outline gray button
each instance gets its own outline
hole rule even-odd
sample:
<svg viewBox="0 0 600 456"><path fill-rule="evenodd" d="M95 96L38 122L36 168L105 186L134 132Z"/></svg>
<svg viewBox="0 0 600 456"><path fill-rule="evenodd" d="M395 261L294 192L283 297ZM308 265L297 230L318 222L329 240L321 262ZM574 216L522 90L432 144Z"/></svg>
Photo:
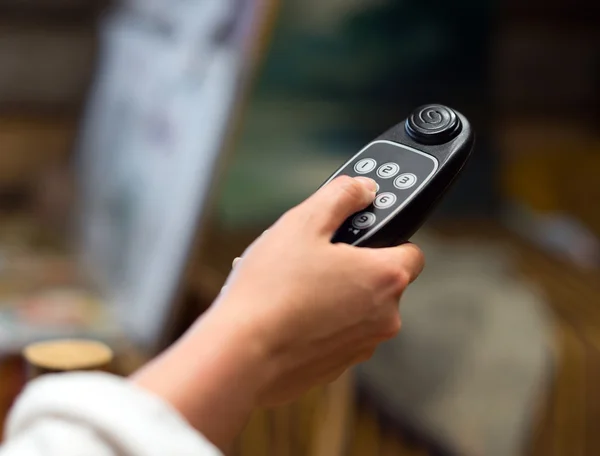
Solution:
<svg viewBox="0 0 600 456"><path fill-rule="evenodd" d="M381 209L385 209L391 207L395 203L397 198L395 194L389 192L380 193L376 198L374 202L374 207Z"/></svg>
<svg viewBox="0 0 600 456"><path fill-rule="evenodd" d="M390 178L394 176L399 172L400 168L401 167L397 164L392 162L390 162L380 166L377 171L377 175L381 178L386 178L384 179Z"/></svg>
<svg viewBox="0 0 600 456"><path fill-rule="evenodd" d="M354 217L352 221L352 225L357 229L364 229L368 228L374 224L376 220L375 214L368 212L365 212L358 214Z"/></svg>
<svg viewBox="0 0 600 456"><path fill-rule="evenodd" d="M354 169L358 174L366 174L374 170L377 164L377 163L374 159L370 158L364 158L366 159L362 159L355 164Z"/></svg>
<svg viewBox="0 0 600 456"><path fill-rule="evenodd" d="M399 189L406 189L410 188L415 185L416 181L417 183L417 178L414 174L410 173L404 173L397 177L394 182L394 186Z"/></svg>

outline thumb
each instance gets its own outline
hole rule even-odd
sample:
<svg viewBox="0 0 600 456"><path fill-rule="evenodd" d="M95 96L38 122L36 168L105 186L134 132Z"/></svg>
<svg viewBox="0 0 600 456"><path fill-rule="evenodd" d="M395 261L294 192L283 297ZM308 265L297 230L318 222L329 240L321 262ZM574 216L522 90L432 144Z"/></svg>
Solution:
<svg viewBox="0 0 600 456"><path fill-rule="evenodd" d="M344 175L336 178L321 188L303 203L304 208L310 213L311 223L316 224L315 228L322 233L329 236L335 232L349 216L368 206L375 198L377 186L374 180L364 177L352 177Z"/></svg>

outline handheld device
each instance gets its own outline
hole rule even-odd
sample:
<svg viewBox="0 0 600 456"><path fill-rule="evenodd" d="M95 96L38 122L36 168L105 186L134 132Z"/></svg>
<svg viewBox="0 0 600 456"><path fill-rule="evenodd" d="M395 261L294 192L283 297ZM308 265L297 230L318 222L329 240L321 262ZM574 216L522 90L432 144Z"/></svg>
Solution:
<svg viewBox="0 0 600 456"><path fill-rule="evenodd" d="M395 125L363 148L328 178L324 185L340 175L363 176L374 179L378 185L376 198L370 206L354 214L346 220L333 236L332 242L341 242L364 247L389 247L406 242L418 230L458 177L471 155L475 141L475 136L467 119L457 111L439 104L423 105L413 111L404 122Z"/></svg>

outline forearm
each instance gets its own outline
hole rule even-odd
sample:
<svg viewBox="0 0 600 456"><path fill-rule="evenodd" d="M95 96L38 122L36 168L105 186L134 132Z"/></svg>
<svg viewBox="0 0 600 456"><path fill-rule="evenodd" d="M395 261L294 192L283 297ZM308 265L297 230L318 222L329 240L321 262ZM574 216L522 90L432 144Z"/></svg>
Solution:
<svg viewBox="0 0 600 456"><path fill-rule="evenodd" d="M180 412L190 424L221 449L226 449L241 431L256 405L257 397L269 374L266 369L264 353L257 337L246 330L247 326L243 321L236 322L234 316L215 315L211 313L201 320L178 342L131 378L134 383L166 400Z"/></svg>

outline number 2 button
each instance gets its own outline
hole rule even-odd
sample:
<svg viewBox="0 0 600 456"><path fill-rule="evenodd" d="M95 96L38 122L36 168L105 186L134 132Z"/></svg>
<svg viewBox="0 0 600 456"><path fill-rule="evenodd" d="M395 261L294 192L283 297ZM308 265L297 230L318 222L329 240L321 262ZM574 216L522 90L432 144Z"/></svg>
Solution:
<svg viewBox="0 0 600 456"><path fill-rule="evenodd" d="M400 168L398 164L391 162L381 165L377 171L377 175L381 178L385 179L390 178L394 176L399 172Z"/></svg>

